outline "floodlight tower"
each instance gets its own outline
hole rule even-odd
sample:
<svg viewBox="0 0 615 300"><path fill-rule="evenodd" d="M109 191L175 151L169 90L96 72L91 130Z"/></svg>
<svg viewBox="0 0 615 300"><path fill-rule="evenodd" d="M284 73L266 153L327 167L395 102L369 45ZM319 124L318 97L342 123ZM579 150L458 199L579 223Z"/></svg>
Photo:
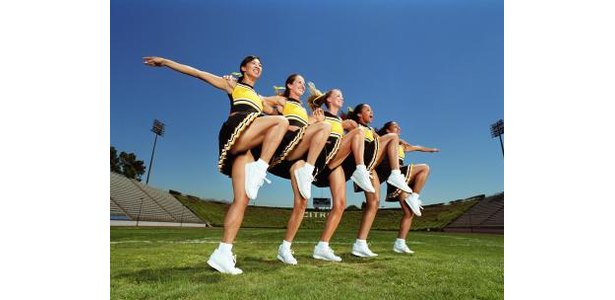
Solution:
<svg viewBox="0 0 615 300"><path fill-rule="evenodd" d="M151 157L149 166L146 180L146 184L148 184L154 156L155 149L156 147L157 137L159 136L163 136L165 131L165 124L160 121L156 119L155 118L151 131L155 133L155 139L154 143Z"/></svg>
<svg viewBox="0 0 615 300"><path fill-rule="evenodd" d="M504 124L502 119L501 119L496 122L497 123L491 124L491 136L492 138L497 137L499 137L500 142L503 156L504 156L504 151L502 139L501 137L504 132Z"/></svg>

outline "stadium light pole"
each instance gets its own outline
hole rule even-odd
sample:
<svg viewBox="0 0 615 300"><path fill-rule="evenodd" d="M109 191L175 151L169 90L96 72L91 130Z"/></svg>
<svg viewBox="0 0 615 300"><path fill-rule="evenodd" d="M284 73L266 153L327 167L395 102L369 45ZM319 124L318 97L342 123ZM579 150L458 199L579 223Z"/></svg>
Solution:
<svg viewBox="0 0 615 300"><path fill-rule="evenodd" d="M504 157L504 150L503 146L502 137L501 137L504 132L504 124L502 118L495 123L491 124L491 137L493 138L495 137L499 137L500 142L501 146L502 154Z"/></svg>
<svg viewBox="0 0 615 300"><path fill-rule="evenodd" d="M148 184L154 156L157 140L158 136L163 136L165 131L165 124L156 119L155 119L151 130L155 135L155 139L151 156L146 180L146 184Z"/></svg>

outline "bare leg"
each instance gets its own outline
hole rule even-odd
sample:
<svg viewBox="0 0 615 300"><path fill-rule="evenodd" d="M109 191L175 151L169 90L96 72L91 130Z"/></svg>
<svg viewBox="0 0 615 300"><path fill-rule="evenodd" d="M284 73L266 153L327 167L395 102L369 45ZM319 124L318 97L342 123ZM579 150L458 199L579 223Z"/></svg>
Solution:
<svg viewBox="0 0 615 300"><path fill-rule="evenodd" d="M366 240L378 210L380 195L380 181L376 172L373 173L372 183L375 189L375 193L364 192L366 199L366 205L363 211L362 219L357 237L357 239Z"/></svg>
<svg viewBox="0 0 615 300"><path fill-rule="evenodd" d="M409 184L415 193L420 193L425 184L429 174L430 170L428 165L424 164L413 165L412 171L410 175L410 180ZM400 222L400 228L398 236L399 239L403 239L405 240L410 230L413 219L414 214L408 206L405 200L407 194L402 191L398 197L404 214Z"/></svg>
<svg viewBox="0 0 615 300"><path fill-rule="evenodd" d="M341 164L351 152L353 153L355 160L356 165L364 164L364 131L360 128L355 128L342 137L341 143L338 151L334 157L329 163L328 165L331 169L335 168Z"/></svg>
<svg viewBox="0 0 615 300"><path fill-rule="evenodd" d="M291 176L291 184L293 192L294 198L294 203L292 212L290 218L288 222L285 238L286 242L292 242L300 226L303 219L307 204L307 200L301 197L298 189L296 180L294 176ZM292 165L290 171L291 175L297 169L303 166L306 163L303 161L298 161Z"/></svg>
<svg viewBox="0 0 615 300"><path fill-rule="evenodd" d="M276 149L279 145L286 132L288 127L288 120L282 116L266 116L257 118L236 141L231 149L231 153L236 154L253 148L262 144L262 149L260 159L268 163L269 163Z"/></svg>
<svg viewBox="0 0 615 300"><path fill-rule="evenodd" d="M392 170L396 170L400 168L399 163L398 155L399 135L393 133L389 133L380 137L379 138L380 147L379 147L376 160L378 164L382 161L385 153L387 154L391 168Z"/></svg>
<svg viewBox="0 0 615 300"><path fill-rule="evenodd" d="M325 228L321 236L320 241L329 242L338 226L344 211L346 203L346 183L343 169L338 166L329 176L329 180L333 203L333 207L327 218Z"/></svg>
<svg viewBox="0 0 615 300"><path fill-rule="evenodd" d="M301 141L285 159L291 161L301 158L307 151L308 154L307 161L310 165L314 165L319 155L326 144L329 135L331 131L331 125L326 122L318 122L308 126Z"/></svg>
<svg viewBox="0 0 615 300"><path fill-rule="evenodd" d="M245 175L245 170L244 168L247 163L254 161L250 151L249 151L244 154L237 156L233 162L232 171L232 182L234 198L225 216L223 237L222 241L225 243L232 244L242 223L246 207L247 207L249 200L245 191L244 185Z"/></svg>
<svg viewBox="0 0 615 300"><path fill-rule="evenodd" d="M412 221L414 215L411 210L406 203L404 199L408 196L405 192L402 192L398 197L403 213L403 215L400 222L400 227L398 235L398 238L401 239L405 240L410 230Z"/></svg>
<svg viewBox="0 0 615 300"><path fill-rule="evenodd" d="M420 193L426 182L430 173L430 169L428 165L426 164L419 164L413 166L412 172L410 176L411 179L409 184L415 193Z"/></svg>

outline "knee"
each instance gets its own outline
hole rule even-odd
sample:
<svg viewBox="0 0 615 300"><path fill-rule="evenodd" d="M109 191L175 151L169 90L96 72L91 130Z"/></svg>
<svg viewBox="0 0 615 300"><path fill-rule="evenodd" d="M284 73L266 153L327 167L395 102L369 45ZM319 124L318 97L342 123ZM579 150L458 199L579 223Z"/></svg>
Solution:
<svg viewBox="0 0 615 300"><path fill-rule="evenodd" d="M289 122L287 118L283 116L275 116L277 124L283 126L287 127L289 126Z"/></svg>
<svg viewBox="0 0 615 300"><path fill-rule="evenodd" d="M371 210L377 210L379 206L379 198L374 198L376 199L368 199L367 202L368 205L366 206Z"/></svg>
<svg viewBox="0 0 615 300"><path fill-rule="evenodd" d="M358 128L352 129L349 133L350 135L351 133L353 137L355 136L359 136L363 137L364 133L364 132L361 128L357 127Z"/></svg>
<svg viewBox="0 0 615 300"><path fill-rule="evenodd" d="M419 165L420 167L420 171L425 173L428 174L430 173L430 169L429 165L425 164L421 164Z"/></svg>
<svg viewBox="0 0 615 300"><path fill-rule="evenodd" d="M294 210L302 214L304 213L307 207L307 200L304 199L299 196L299 200L298 198L296 202L295 200Z"/></svg>
<svg viewBox="0 0 615 300"><path fill-rule="evenodd" d="M331 211L333 213L338 214L342 214L345 208L345 204L346 202L344 198L343 200L339 201L338 205L334 205L334 206Z"/></svg>
<svg viewBox="0 0 615 300"><path fill-rule="evenodd" d="M327 122L320 122L317 128L319 130L326 133L327 135L331 132L332 128L331 124Z"/></svg>

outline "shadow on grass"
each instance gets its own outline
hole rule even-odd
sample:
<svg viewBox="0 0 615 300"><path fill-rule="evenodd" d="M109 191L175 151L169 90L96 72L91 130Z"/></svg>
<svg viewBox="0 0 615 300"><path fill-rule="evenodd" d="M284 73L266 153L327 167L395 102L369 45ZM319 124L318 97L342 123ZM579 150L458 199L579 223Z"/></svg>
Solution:
<svg viewBox="0 0 615 300"><path fill-rule="evenodd" d="M154 283L161 282L184 281L199 283L217 283L223 280L224 276L230 275L220 273L208 265L205 260L189 266L162 268L149 268L143 269L133 272L126 272L111 276L113 280L122 279L138 283ZM266 273L274 271L285 266L277 260L267 260L255 257L240 257L236 266L244 271L250 274Z"/></svg>
<svg viewBox="0 0 615 300"><path fill-rule="evenodd" d="M189 266L165 268L160 268L144 269L133 272L128 272L122 273L112 276L112 280L122 279L138 283L155 283L160 282L187 281L197 283L216 283L221 281L224 275L214 270L204 262Z"/></svg>

